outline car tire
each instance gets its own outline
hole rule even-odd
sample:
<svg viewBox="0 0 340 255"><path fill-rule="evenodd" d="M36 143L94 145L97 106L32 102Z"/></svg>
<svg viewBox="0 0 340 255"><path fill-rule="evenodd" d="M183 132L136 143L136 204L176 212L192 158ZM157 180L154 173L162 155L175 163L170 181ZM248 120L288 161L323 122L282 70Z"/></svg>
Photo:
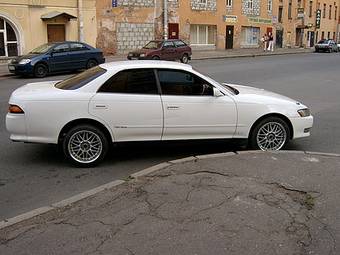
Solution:
<svg viewBox="0 0 340 255"><path fill-rule="evenodd" d="M35 65L34 70L34 76L37 78L43 78L47 76L48 72L48 67L44 64L40 63L40 64Z"/></svg>
<svg viewBox="0 0 340 255"><path fill-rule="evenodd" d="M182 63L187 64L189 62L189 58L188 54L183 54L183 55L180 60Z"/></svg>
<svg viewBox="0 0 340 255"><path fill-rule="evenodd" d="M152 60L160 60L160 57L158 56L154 56L153 55Z"/></svg>
<svg viewBox="0 0 340 255"><path fill-rule="evenodd" d="M105 157L107 153L109 147L108 140L104 133L95 126L84 124L73 127L69 130L62 141L62 146L64 154L69 162L78 167L92 167L98 165Z"/></svg>
<svg viewBox="0 0 340 255"><path fill-rule="evenodd" d="M249 138L249 142L250 148L258 150L268 151L273 150L278 150L282 149L286 146L289 141L290 137L290 130L288 124L282 119L278 117L269 117L260 121L253 129L251 133Z"/></svg>
<svg viewBox="0 0 340 255"><path fill-rule="evenodd" d="M95 59L92 59L88 60L86 67L88 69L92 68L98 65L98 63Z"/></svg>

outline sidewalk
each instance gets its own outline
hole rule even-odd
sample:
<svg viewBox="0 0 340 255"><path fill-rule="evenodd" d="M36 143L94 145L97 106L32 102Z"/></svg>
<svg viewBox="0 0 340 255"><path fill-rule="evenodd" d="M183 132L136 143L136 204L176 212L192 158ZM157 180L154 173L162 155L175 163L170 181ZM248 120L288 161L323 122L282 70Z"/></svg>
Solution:
<svg viewBox="0 0 340 255"><path fill-rule="evenodd" d="M261 49L257 48L255 49L248 49L226 50L209 50L203 51L195 50L193 51L192 60L216 59L226 58L249 57L265 56L276 55L295 54L308 53L312 52L312 49L295 48L287 49L277 49L273 52L265 52ZM125 53L121 55L111 55L105 56L107 62L127 60ZM3 62L0 61L0 76L9 75L9 73L7 65L7 61Z"/></svg>
<svg viewBox="0 0 340 255"><path fill-rule="evenodd" d="M78 196L42 209L45 213L10 226L4 227L6 223L0 223L0 251L1 255L14 254L189 254L250 254L254 255L291 254L340 254L340 206L339 202L340 186L340 155L288 151L284 152L264 152L252 151L190 157L186 159L171 161L137 173L123 181L116 182Z"/></svg>

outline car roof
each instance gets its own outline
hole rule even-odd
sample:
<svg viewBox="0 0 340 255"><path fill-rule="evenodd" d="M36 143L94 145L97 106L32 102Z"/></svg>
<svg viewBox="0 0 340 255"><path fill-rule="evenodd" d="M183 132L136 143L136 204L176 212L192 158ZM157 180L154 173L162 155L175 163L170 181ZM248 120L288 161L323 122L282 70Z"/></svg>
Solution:
<svg viewBox="0 0 340 255"><path fill-rule="evenodd" d="M142 68L155 68L176 69L185 70L189 71L192 70L192 66L189 65L176 62L167 61L153 60L132 60L128 61L118 61L101 64L100 67L101 67L107 70L115 70L113 71L129 69Z"/></svg>

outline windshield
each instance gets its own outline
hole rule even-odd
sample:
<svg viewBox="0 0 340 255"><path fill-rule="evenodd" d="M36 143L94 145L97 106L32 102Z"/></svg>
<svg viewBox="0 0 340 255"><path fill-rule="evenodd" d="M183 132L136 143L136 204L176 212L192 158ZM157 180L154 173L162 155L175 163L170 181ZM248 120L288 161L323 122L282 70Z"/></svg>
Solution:
<svg viewBox="0 0 340 255"><path fill-rule="evenodd" d="M45 53L51 49L54 45L55 44L44 44L40 46L31 51L30 53L37 54Z"/></svg>
<svg viewBox="0 0 340 255"><path fill-rule="evenodd" d="M100 76L106 72L106 70L98 66L93 68L92 68L85 71L81 73L71 77L63 81L57 83L54 87L65 90L74 90L82 87Z"/></svg>
<svg viewBox="0 0 340 255"><path fill-rule="evenodd" d="M150 41L150 42L142 48L147 49L159 49L161 47L162 43L161 41Z"/></svg>

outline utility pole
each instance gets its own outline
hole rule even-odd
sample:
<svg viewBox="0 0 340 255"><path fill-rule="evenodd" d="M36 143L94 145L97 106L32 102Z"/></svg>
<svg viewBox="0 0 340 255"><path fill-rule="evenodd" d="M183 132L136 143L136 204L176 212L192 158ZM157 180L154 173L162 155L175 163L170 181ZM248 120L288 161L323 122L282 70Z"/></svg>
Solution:
<svg viewBox="0 0 340 255"><path fill-rule="evenodd" d="M84 30L83 13L83 0L78 0L78 28L79 40L80 42L84 42Z"/></svg>
<svg viewBox="0 0 340 255"><path fill-rule="evenodd" d="M164 13L164 19L163 24L164 22L163 36L166 41L168 38L168 1L166 0L164 0L164 9L163 7Z"/></svg>

